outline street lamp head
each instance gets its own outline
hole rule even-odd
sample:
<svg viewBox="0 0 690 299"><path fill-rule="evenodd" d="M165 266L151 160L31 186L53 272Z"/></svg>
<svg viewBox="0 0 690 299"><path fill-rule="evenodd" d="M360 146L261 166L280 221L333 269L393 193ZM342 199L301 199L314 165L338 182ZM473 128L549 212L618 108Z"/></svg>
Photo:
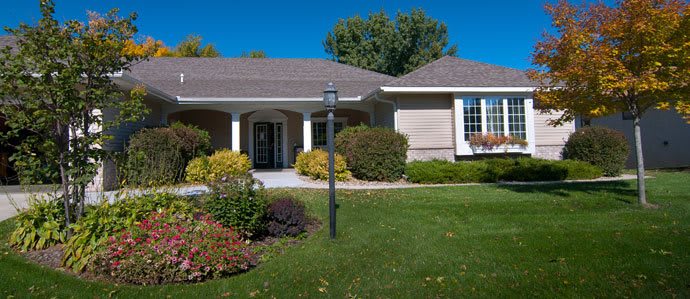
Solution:
<svg viewBox="0 0 690 299"><path fill-rule="evenodd" d="M327 111L334 111L338 100L337 89L334 83L330 82L326 86L323 99L324 101L324 105Z"/></svg>

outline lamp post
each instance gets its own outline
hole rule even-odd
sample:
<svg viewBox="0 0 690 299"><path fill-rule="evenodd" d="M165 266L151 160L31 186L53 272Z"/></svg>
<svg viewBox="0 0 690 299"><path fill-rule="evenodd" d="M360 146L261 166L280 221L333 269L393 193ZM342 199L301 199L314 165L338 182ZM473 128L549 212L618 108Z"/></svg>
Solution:
<svg viewBox="0 0 690 299"><path fill-rule="evenodd" d="M328 112L327 121L327 137L329 172L329 211L330 233L330 238L335 240L336 232L336 217L335 194L335 182L334 165L335 161L334 154L334 118L333 111L335 110L338 99L336 86L332 83L328 83L324 91L324 96L323 98L325 107Z"/></svg>

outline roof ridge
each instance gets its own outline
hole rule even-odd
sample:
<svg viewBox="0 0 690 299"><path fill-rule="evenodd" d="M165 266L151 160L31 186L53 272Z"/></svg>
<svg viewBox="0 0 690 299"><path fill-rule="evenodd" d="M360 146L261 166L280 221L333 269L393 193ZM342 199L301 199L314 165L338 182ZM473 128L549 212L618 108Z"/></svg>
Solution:
<svg viewBox="0 0 690 299"><path fill-rule="evenodd" d="M407 77L408 77L413 74L423 70L440 61L447 57L453 57L449 55L444 55L444 56L424 65L400 77L397 77L389 82L387 82L384 86L389 84L393 84L397 82L397 81L401 81Z"/></svg>
<svg viewBox="0 0 690 299"><path fill-rule="evenodd" d="M468 59L457 57L451 56L447 56L449 57L468 62L485 65L493 67L499 67L512 70L519 71L525 73L526 73L526 71L511 67L501 65L497 64L489 63L481 61Z"/></svg>
<svg viewBox="0 0 690 299"><path fill-rule="evenodd" d="M333 63L349 68L356 69L360 71L364 71L376 74L385 76L387 77L396 78L396 77L386 74L375 71L369 70L351 65L343 63L333 60L321 58L320 59L325 61L328 62Z"/></svg>

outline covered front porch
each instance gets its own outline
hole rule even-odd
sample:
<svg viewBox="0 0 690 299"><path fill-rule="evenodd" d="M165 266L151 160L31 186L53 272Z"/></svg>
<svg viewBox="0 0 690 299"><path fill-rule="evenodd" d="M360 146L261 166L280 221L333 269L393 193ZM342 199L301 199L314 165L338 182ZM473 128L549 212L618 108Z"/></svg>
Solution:
<svg viewBox="0 0 690 299"><path fill-rule="evenodd" d="M296 156L300 151L308 151L326 146L326 112L320 103L304 103L300 105L258 105L254 102L241 105L235 104L220 105L216 104L181 105L162 108L161 123L180 122L197 126L209 132L214 149L226 148L245 153L251 158L253 168L287 168L294 164ZM335 127L337 132L348 126L355 126L360 124L375 125L374 105L367 103L342 103L335 112Z"/></svg>

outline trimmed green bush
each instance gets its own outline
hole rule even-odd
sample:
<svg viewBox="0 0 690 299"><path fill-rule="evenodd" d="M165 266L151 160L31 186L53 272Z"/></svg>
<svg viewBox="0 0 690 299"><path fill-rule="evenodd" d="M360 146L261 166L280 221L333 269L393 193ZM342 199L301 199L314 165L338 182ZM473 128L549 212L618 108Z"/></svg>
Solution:
<svg viewBox="0 0 690 299"><path fill-rule="evenodd" d="M601 169L585 162L569 160L558 161L527 158L520 158L516 159L490 159L467 162L431 161L415 161L408 164L406 171L409 181L416 183L430 184L457 183L485 183L503 181L552 181L586 179L593 179L602 176Z"/></svg>
<svg viewBox="0 0 690 299"><path fill-rule="evenodd" d="M316 149L309 152L303 152L298 155L295 162L294 167L299 174L305 175L316 180L328 180L329 176L328 163L328 153L320 149ZM347 165L344 158L340 155L336 153L335 156L335 164L334 169L336 181L346 181L350 179L351 173L347 169Z"/></svg>
<svg viewBox="0 0 690 299"><path fill-rule="evenodd" d="M583 161L599 167L603 170L605 176L616 176L620 175L625 165L625 162L629 154L629 145L624 135L618 131L603 127L594 126L592 127L584 127L579 129L570 135L564 147L563 154L564 159L569 159Z"/></svg>
<svg viewBox="0 0 690 299"><path fill-rule="evenodd" d="M404 173L407 159L408 141L406 136L389 128L376 127L372 128L362 125L359 126L349 127L340 132L336 136L335 143L336 151L345 157L347 164L354 177L362 180L373 181L395 181L400 179Z"/></svg>
<svg viewBox="0 0 690 299"><path fill-rule="evenodd" d="M231 177L224 177L219 180L209 184L209 193L204 204L204 208L212 215L214 220L226 227L230 227L237 230L243 237L250 238L256 237L263 233L266 227L266 216L267 198L265 190L261 181L254 179L249 173L244 175Z"/></svg>

